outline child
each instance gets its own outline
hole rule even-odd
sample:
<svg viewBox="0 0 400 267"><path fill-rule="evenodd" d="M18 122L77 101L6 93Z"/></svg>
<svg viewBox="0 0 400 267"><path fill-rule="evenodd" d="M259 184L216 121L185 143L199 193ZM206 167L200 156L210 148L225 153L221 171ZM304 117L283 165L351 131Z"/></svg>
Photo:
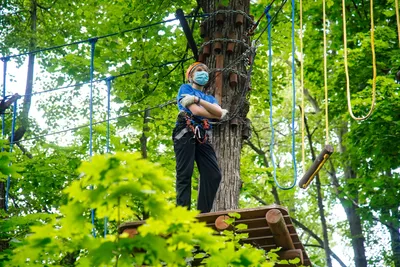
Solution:
<svg viewBox="0 0 400 267"><path fill-rule="evenodd" d="M220 107L216 99L212 96L206 94L202 91L209 78L208 74L209 70L207 66L200 62L196 62L187 68L186 77L189 83L181 86L178 93L177 99L178 107L180 111L176 125L173 131L174 149L176 160L176 171L177 175L176 180L177 205L181 206L185 206L190 210L191 192L191 177L193 173L194 164L195 160L200 173L200 187L197 206L197 209L204 213L209 212L212 208L214 199L221 180L221 173L219 168L214 150L209 142L209 135L211 128L208 122L209 119L223 119L227 115L228 111Z"/></svg>

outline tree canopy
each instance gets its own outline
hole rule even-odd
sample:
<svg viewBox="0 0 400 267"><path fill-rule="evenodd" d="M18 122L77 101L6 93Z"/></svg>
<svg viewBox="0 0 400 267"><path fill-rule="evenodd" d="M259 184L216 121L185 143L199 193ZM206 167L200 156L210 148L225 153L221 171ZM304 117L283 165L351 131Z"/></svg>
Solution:
<svg viewBox="0 0 400 267"><path fill-rule="evenodd" d="M27 78L26 93L18 103L14 124L12 105L3 111L3 137L0 170L0 191L5 194L8 177L10 181L7 210L1 210L0 235L0 262L5 266L46 265L77 266L139 265L186 265L194 249L208 255L209 266L274 266L275 254L266 255L254 248L242 246L223 237L211 237L208 229L199 223L195 230L189 228L197 212L174 207L173 195L175 166L171 136L177 113L174 101L186 68L194 59L175 14L178 8L183 9L199 49L204 41L200 36L200 23L210 16L204 6L230 10L238 1L107 1L3 0L0 12L0 51L5 80L1 81L7 96L15 93L16 80ZM268 52L269 41L263 1L250 1L248 13L261 21L250 40L258 40L254 61L247 65L241 61L237 67L248 71L251 65L251 84L247 96L251 135L248 139L241 138L240 169L235 175L240 178L239 207L244 208L276 203L288 207L312 262L318 266L400 266L400 187L399 178L400 118L399 79L395 76L400 70L400 44L397 0L385 0L373 1L357 0L338 2L302 1L302 29L300 29L300 2L295 0L295 71L292 67L292 7L289 1L274 1L269 12L273 17L271 35L272 54ZM335 151L306 191L296 187L290 190L280 190L274 181L273 158L276 165L276 178L284 186L290 185L294 178L292 152L294 146L298 180L304 172L301 168L303 144L306 170L326 143L325 121L329 118L328 140ZM346 13L347 53L351 102L355 116L364 116L372 105L372 83L376 82L376 100L371 118L361 121L354 121L348 112L344 58L343 9ZM143 237L131 240L117 234L117 225L123 221L144 219L149 215L148 228L143 227ZM323 4L326 9L326 51L328 100L325 99L324 78ZM295 123L292 129L292 71L295 75L296 102ZM16 129L27 128L22 139L10 145L13 123ZM96 210L94 221L96 237L91 237L90 210ZM302 137L301 99L305 100L304 141ZM373 77L373 46L376 56L376 81ZM108 218L107 236L103 239L104 217ZM273 147L271 133L270 116L275 130ZM107 84L111 90L109 115ZM301 66L304 70L304 87L301 83ZM91 138L89 124L91 113L93 117ZM371 33L371 16L374 23L373 40ZM192 190L197 190L197 172ZM133 258L129 254L135 249L139 251ZM93 54L93 72L91 72L91 50ZM272 100L269 96L270 81L272 85ZM270 71L268 65L269 56L273 65ZM327 102L328 116L324 113ZM90 158L90 148L95 156ZM293 130L296 143L292 142Z"/></svg>

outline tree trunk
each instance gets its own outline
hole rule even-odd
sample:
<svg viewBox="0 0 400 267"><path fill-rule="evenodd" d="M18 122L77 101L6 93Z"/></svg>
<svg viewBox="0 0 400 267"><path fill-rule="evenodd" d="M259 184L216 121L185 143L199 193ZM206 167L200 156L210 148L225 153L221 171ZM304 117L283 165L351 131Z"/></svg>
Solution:
<svg viewBox="0 0 400 267"><path fill-rule="evenodd" d="M325 215L323 201L323 197L321 191L321 184L319 176L319 174L317 174L315 178L316 180L315 182L317 194L317 198L320 218L322 227L324 242L324 246L326 261L326 266L331 267L332 267L331 255L331 251L329 245L329 241L328 232ZM316 155L313 144L312 137L312 136L309 129L306 117L304 115L304 121L310 148L312 159L314 162L316 159Z"/></svg>
<svg viewBox="0 0 400 267"><path fill-rule="evenodd" d="M391 223L390 225L394 227L393 228L389 228L389 230L391 238L391 246L393 255L394 263L394 267L400 267L400 229L399 224L398 222L396 226L395 223ZM399 211L394 209L393 208L392 213L394 218L397 218L397 221L399 221L400 215ZM392 229L395 228L397 229Z"/></svg>
<svg viewBox="0 0 400 267"><path fill-rule="evenodd" d="M33 53L28 55L28 63L27 78L26 85L25 94L23 102L23 108L21 116L21 123L20 128L25 127L23 128L28 129L29 123L29 111L31 106L31 102L33 85L34 72L35 54ZM31 36L29 46L29 52L36 50L36 39L37 17L37 8L38 8L36 0L31 0L30 17L30 23Z"/></svg>
<svg viewBox="0 0 400 267"><path fill-rule="evenodd" d="M140 139L141 145L141 153L143 158L147 158L147 137L146 135L149 130L148 124L150 116L150 109L146 108L144 112L143 129L142 135Z"/></svg>
<svg viewBox="0 0 400 267"><path fill-rule="evenodd" d="M0 210L5 210L5 199L6 183L4 182L0 182Z"/></svg>
<svg viewBox="0 0 400 267"><path fill-rule="evenodd" d="M360 218L356 211L357 207L354 203L349 204L349 200L344 198L341 193L339 182L337 178L334 170L332 170L331 175L333 186L335 187L336 193L344 209L349 223L352 243L354 254L354 261L356 267L367 267L367 262L365 252L365 248L364 243L365 239L363 235L361 219ZM346 166L345 168L344 177L346 181L352 179L356 178L356 173L351 169L350 160L342 165ZM346 149L343 144L343 138L344 134L348 132L348 127L346 123L342 128L339 134L339 148L341 153L344 153ZM353 200L357 201L357 197Z"/></svg>
<svg viewBox="0 0 400 267"><path fill-rule="evenodd" d="M248 83L246 77L246 72L243 53L248 49L249 39L244 35L245 31L250 25L248 19L242 14L231 12L224 13L224 19L217 22L217 16L212 14L215 10L236 11L242 11L248 14L250 1L246 0L230 0L228 6L221 6L220 1L214 0L198 0L199 4L202 8L204 12L211 14L205 23L206 35L211 41L211 53L205 60L211 71L209 93L214 94L220 102L221 107L228 110L230 120L214 127L212 142L216 153L221 170L222 178L219 190L216 197L213 210L225 210L238 208L238 203L240 190L242 183L240 177L240 160L242 145L242 130L248 110L248 103L246 99L246 94L248 90ZM215 50L216 38L232 38L233 35L237 41L232 52L227 52L228 42L220 42L221 46L221 50ZM229 83L229 77L231 72L229 68L245 75L237 75L237 84ZM217 56L220 61L221 65L217 67L216 60ZM243 24L235 22L242 17ZM219 71L214 68L222 68L226 71ZM240 42L245 38L245 43Z"/></svg>
<svg viewBox="0 0 400 267"><path fill-rule="evenodd" d="M400 267L400 213L398 209L385 209L382 213L382 215L386 216L388 218L392 218L394 219L386 224L390 227L387 227L389 231L391 239L391 246L393 255L393 259L394 267ZM393 175L391 170L387 170L385 174L393 179Z"/></svg>

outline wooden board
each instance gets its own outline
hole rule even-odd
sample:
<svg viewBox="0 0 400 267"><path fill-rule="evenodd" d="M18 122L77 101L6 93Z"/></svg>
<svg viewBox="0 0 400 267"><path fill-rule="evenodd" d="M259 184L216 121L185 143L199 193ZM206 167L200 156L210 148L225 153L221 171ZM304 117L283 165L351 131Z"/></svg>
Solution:
<svg viewBox="0 0 400 267"><path fill-rule="evenodd" d="M309 258L298 236L287 209L278 205L269 205L269 206L247 209L243 209L224 211L206 213L198 215L197 218L200 222L205 222L207 226L212 228L216 231L218 231L215 226L215 222L218 217L222 215L227 215L230 213L236 213L240 214L240 218L235 220L235 224L246 224L248 228L244 230L238 230L238 233L248 233L248 238L244 239L243 242L251 244L258 248L261 248L267 251L277 248L275 240L270 228L269 227L266 220L266 216L267 212L273 209L277 209L281 212L291 239L295 248L301 250L303 254L303 266L312 266ZM140 221L138 222L128 222L119 226L119 232L121 233L125 231L132 233L132 229L135 229L146 222Z"/></svg>

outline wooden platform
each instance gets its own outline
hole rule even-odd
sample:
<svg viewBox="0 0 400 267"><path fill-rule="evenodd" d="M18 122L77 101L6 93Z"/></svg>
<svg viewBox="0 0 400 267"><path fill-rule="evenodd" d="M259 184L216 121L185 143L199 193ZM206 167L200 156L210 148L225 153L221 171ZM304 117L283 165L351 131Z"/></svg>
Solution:
<svg viewBox="0 0 400 267"><path fill-rule="evenodd" d="M297 234L294 226L286 208L278 205L272 205L250 209L243 209L224 211L205 213L197 216L198 220L205 223L216 231L222 231L231 227L223 222L229 213L236 213L240 214L240 219L235 218L235 224L246 224L248 229L236 231L239 233L248 233L248 237L242 242L251 244L258 248L261 248L267 251L281 246L281 251L278 253L282 259L290 259L300 257L304 266L311 266L310 260ZM146 221L139 221L137 222L128 222L119 226L119 232L122 233L124 232L133 237L137 232L137 228ZM282 266L295 266L293 265L279 265Z"/></svg>

